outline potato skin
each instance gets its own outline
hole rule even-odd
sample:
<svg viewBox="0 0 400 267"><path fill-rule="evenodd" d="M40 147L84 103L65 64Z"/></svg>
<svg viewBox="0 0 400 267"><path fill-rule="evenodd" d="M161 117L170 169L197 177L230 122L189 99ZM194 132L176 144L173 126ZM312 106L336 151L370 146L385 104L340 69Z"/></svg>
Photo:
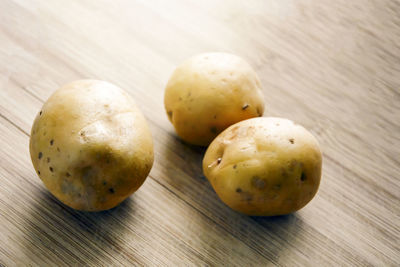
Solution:
<svg viewBox="0 0 400 267"><path fill-rule="evenodd" d="M77 210L92 211L106 210L114 207L125 199L142 185L151 169L153 162L153 144L151 134L144 117L131 97L121 89L107 82L94 80L80 80L65 85L55 92L46 102L37 116L32 127L30 142L30 152L33 165L40 178L51 193L63 203Z"/></svg>
<svg viewBox="0 0 400 267"><path fill-rule="evenodd" d="M270 216L287 214L298 210L305 206L315 195L319 186L321 175L322 157L318 142L313 135L301 126L286 119L272 118L256 118L243 121L231 126L221 133L209 146L203 160L203 170L205 175L222 201L233 209L248 215L259 216Z"/></svg>
<svg viewBox="0 0 400 267"><path fill-rule="evenodd" d="M264 109L264 99L261 90L260 80L254 70L241 58L231 54L223 53L205 53L193 57L187 60L174 71L165 89L164 103L167 114L177 133L182 139L188 143L196 145L207 146L218 134L229 126L239 121L263 115Z"/></svg>

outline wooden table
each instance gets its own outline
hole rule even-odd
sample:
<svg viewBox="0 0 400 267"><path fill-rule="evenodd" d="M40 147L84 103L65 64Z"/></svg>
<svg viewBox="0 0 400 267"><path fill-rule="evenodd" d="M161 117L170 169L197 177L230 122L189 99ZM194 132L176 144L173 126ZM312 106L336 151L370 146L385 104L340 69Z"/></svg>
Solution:
<svg viewBox="0 0 400 267"><path fill-rule="evenodd" d="M67 1L38 1L0 0L0 263L8 266L21 265L104 265L217 265L238 266L275 265L296 266L357 265L398 266L400 261L400 2L395 0L353 1L342 0L196 1L132 1L124 0L102 1L79 0ZM201 172L201 161L205 150L182 143L176 136L165 114L163 103L164 86L175 67L186 58L198 53L208 51L226 51L242 56L256 69L262 81L267 110L264 116L279 116L289 118L306 127L318 138L324 153L323 174L320 190L312 202L302 210L287 216L266 218L244 216L231 210L220 201ZM45 188L33 169L28 151L29 133L34 117L47 97L62 84L82 78L107 80L127 90L136 100L149 122L155 142L155 164L145 183L137 192L115 209L98 213L77 212L61 204Z"/></svg>

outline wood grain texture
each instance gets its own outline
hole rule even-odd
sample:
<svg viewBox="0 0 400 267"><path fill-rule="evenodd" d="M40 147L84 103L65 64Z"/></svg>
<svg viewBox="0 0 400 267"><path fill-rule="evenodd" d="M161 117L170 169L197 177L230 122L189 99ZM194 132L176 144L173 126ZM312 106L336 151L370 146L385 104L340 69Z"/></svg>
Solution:
<svg viewBox="0 0 400 267"><path fill-rule="evenodd" d="M130 1L126 0L106 1L38 1L0 0L0 183L0 265L86 265L98 266L121 265L219 265L240 266L281 265L285 266L354 265L396 266L400 263L400 2L396 0L355 1L302 0L210 1ZM267 218L248 217L232 211L220 201L202 174L201 163L204 149L183 144L176 136L165 114L163 103L163 90L171 72L184 59L195 54L209 51L231 52L246 59L256 70L262 80L267 110L264 116L277 116L289 118L308 128L319 140L324 153L323 174L320 190L314 200L302 210L287 216ZM36 114L49 95L64 83L81 78L92 78L110 81L129 92L136 100L149 122L155 142L155 163L150 175L141 189L115 209L99 213L82 213L65 207L47 192L30 163L28 148L30 127Z"/></svg>

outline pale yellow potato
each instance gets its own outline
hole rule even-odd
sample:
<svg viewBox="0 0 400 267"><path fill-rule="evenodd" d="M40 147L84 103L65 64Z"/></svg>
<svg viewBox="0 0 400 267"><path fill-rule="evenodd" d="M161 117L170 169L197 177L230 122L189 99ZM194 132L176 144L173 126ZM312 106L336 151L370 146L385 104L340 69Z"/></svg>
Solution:
<svg viewBox="0 0 400 267"><path fill-rule="evenodd" d="M107 82L94 80L79 80L66 85L57 90L46 102L37 116L32 127L30 143L30 151L32 162L37 173L50 192L63 203L75 209L89 211L107 210L116 206L140 187L145 180L153 164L153 144L151 134L144 117L131 97L121 89Z"/></svg>
<svg viewBox="0 0 400 267"><path fill-rule="evenodd" d="M203 170L205 175L222 201L234 210L250 215L261 216L270 216L287 214L298 210L305 206L315 195L320 185L322 157L318 142L310 132L289 120L280 118L255 118L240 122L231 126L221 133L209 146L203 160Z"/></svg>
<svg viewBox="0 0 400 267"><path fill-rule="evenodd" d="M238 56L225 53L205 53L190 58L177 68L170 78L165 91L164 101L166 112L178 135L185 141L190 144L206 146L222 131L236 122L255 117L262 116L264 109L264 101L259 78L251 66Z"/></svg>

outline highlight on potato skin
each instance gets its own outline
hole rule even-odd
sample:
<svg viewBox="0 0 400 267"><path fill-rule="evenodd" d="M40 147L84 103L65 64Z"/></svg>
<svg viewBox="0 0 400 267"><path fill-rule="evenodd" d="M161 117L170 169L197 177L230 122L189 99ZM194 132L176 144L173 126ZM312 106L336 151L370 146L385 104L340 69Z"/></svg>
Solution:
<svg viewBox="0 0 400 267"><path fill-rule="evenodd" d="M72 208L85 211L99 211L113 208L138 189L144 182L152 167L153 161L153 142L146 120L131 97L121 89L114 85L107 82L94 80L80 80L68 84L60 88L45 102L41 110L36 117L32 127L30 142L30 153L33 165L39 177L50 192L63 203Z"/></svg>
<svg viewBox="0 0 400 267"><path fill-rule="evenodd" d="M196 145L207 146L218 134L231 125L242 120L261 116L264 112L264 98L261 89L261 83L256 73L249 64L239 57L228 53L203 53L195 56L187 60L175 69L168 82L165 90L164 101L167 116L174 127L178 136L188 143Z"/></svg>
<svg viewBox="0 0 400 267"><path fill-rule="evenodd" d="M271 118L256 118L242 121L231 126L224 131L211 143L206 152L203 161L203 172L222 201L231 208L244 214L256 216L269 216L289 214L304 207L317 193L321 178L322 156L318 142L311 133L301 126L286 119L269 117Z"/></svg>

